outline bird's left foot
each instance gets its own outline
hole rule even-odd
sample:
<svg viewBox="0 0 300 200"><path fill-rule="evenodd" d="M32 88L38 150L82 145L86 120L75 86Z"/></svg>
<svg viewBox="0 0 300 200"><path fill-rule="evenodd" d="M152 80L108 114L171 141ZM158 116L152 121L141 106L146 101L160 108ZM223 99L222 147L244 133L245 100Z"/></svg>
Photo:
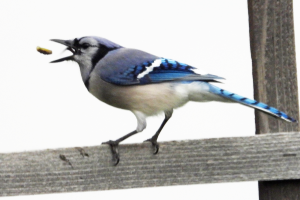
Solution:
<svg viewBox="0 0 300 200"><path fill-rule="evenodd" d="M119 156L118 150L119 142L114 141L110 140L111 141L104 142L101 144L106 144L110 145L113 159L114 165L114 166L118 165L120 159Z"/></svg>
<svg viewBox="0 0 300 200"><path fill-rule="evenodd" d="M151 142L153 147L154 147L154 152L153 153L154 155L158 153L159 149L159 144L157 142L157 138L153 137L144 141L145 142Z"/></svg>

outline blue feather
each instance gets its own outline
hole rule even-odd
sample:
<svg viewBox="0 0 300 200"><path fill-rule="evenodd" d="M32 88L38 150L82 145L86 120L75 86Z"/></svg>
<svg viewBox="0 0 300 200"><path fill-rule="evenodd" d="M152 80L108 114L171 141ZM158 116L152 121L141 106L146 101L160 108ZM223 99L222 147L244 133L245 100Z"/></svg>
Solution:
<svg viewBox="0 0 300 200"><path fill-rule="evenodd" d="M198 74L193 71L194 67L176 61L171 59L159 58L157 57L147 61L136 62L137 64L127 66L123 64L125 62L120 63L120 65L115 65L115 71L111 68L107 66L106 70L102 70L101 78L106 81L118 85L142 85L154 83L159 83L169 81L202 81L214 81L214 79L223 79L220 77L208 74L204 75Z"/></svg>
<svg viewBox="0 0 300 200"><path fill-rule="evenodd" d="M147 70L147 67L151 66L155 60L154 60L150 62L145 62L139 65L131 66L130 66L123 72L119 74L109 78L108 80L116 84L127 85L126 83L122 83L122 79L126 80L126 82L131 80L135 80L135 84L137 81L141 84L157 83L160 82L167 81L171 81L175 79L182 78L185 76L192 74L196 74L191 70L195 68L179 62L169 59L167 59L161 58L161 64L158 66L154 67L152 71L147 74L143 77L139 79L137 78L139 74L140 74Z"/></svg>
<svg viewBox="0 0 300 200"><path fill-rule="evenodd" d="M210 85L210 92L221 96L231 100L234 101L238 102L247 106L263 111L268 114L278 117L289 122L296 122L298 121L289 116L285 113L273 107L268 106L268 105L261 102L259 102L255 100L249 99L245 97L232 93L228 91L224 90L212 85Z"/></svg>

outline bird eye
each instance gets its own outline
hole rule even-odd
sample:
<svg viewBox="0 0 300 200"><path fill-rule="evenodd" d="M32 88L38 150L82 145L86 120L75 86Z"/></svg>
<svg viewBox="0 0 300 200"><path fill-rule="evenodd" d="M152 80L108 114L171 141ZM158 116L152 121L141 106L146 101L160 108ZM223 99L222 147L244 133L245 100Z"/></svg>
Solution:
<svg viewBox="0 0 300 200"><path fill-rule="evenodd" d="M82 48L85 49L87 49L90 45L86 43L84 43L83 45L82 43Z"/></svg>

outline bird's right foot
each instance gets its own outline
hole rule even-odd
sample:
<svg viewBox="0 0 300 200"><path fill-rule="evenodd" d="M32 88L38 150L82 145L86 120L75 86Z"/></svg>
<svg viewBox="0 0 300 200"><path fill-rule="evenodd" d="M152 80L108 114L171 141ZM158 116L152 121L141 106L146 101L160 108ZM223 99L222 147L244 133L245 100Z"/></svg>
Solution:
<svg viewBox="0 0 300 200"><path fill-rule="evenodd" d="M153 136L153 137L144 141L145 142L151 142L154 149L153 153L154 155L158 153L159 149L159 144L157 142L157 137Z"/></svg>
<svg viewBox="0 0 300 200"><path fill-rule="evenodd" d="M114 163L114 166L118 165L120 158L119 160L119 155L118 150L119 142L114 141L110 140L106 142L101 143L104 144L106 144L110 145L111 150L112 154L112 159Z"/></svg>

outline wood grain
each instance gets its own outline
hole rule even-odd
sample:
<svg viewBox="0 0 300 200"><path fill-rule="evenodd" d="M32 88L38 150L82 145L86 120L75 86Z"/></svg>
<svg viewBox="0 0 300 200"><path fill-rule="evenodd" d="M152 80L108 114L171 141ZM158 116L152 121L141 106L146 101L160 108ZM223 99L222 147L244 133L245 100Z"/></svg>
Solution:
<svg viewBox="0 0 300 200"><path fill-rule="evenodd" d="M250 32L251 52L253 68L254 95L255 99L264 102L285 112L299 121L298 85L297 87L297 71L295 57L294 29L292 0L248 0ZM256 112L256 130L257 134L264 133L280 132L295 131L299 131L299 124L293 123L287 123L265 115L261 112Z"/></svg>
<svg viewBox="0 0 300 200"><path fill-rule="evenodd" d="M293 20L293 0L248 0L250 32L251 52L253 68L254 94L256 100L262 101L287 113L299 121L299 113L297 75L295 55L294 21ZM274 200L278 199L300 199L298 196L300 189L300 181L292 180L292 181L259 182L259 192L260 200L270 199ZM295 123L286 123L265 115L259 112L255 112L256 122L256 134L268 133L285 132L299 131L299 124Z"/></svg>
<svg viewBox="0 0 300 200"><path fill-rule="evenodd" d="M121 160L118 166L112 166L110 147L105 145L82 148L84 153L78 148L73 148L16 153L0 154L0 196L22 195L63 192L119 189L193 184L208 183L242 181L292 179L300 178L300 133L265 134L257 136L245 137L223 138L161 143L159 155L152 155L152 146L147 143L140 144L120 145L120 152Z"/></svg>

